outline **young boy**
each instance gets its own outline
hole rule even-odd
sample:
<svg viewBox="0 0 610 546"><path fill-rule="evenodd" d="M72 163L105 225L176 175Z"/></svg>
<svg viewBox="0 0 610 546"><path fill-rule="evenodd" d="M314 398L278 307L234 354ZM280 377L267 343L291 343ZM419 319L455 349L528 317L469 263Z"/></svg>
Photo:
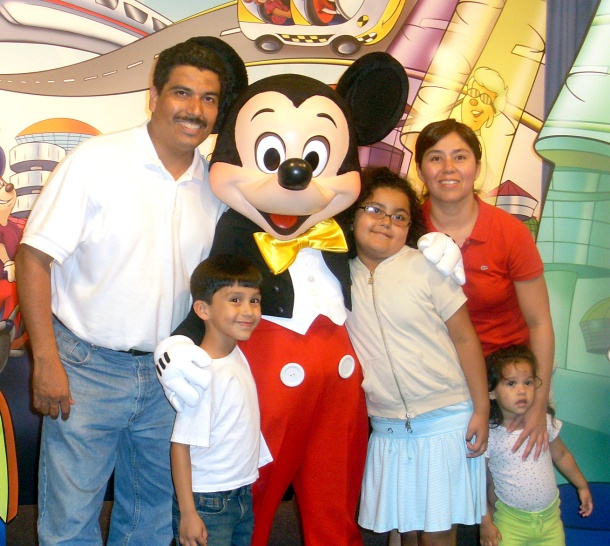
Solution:
<svg viewBox="0 0 610 546"><path fill-rule="evenodd" d="M187 407L177 414L171 441L171 464L175 493L173 508L173 529L177 544L193 546L211 544L215 546L249 546L253 529L251 485L258 477L258 468L272 459L260 433L260 415L255 384L245 357L237 346L237 341L248 339L261 318L260 296L261 274L250 261L237 256L217 255L202 262L194 271L191 278L191 291L194 311L205 322L205 335L200 347L211 357L211 383L205 391L200 390L200 401L196 408Z"/></svg>

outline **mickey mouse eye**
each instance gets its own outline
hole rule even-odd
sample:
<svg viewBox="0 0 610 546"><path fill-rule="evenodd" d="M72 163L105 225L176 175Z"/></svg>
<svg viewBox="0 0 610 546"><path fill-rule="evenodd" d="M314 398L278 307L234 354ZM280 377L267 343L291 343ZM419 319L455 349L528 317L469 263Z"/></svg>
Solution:
<svg viewBox="0 0 610 546"><path fill-rule="evenodd" d="M276 172L280 165L285 161L286 157L285 147L283 141L276 135L271 133L267 133L258 138L256 145L256 160L257 166L261 171L269 174Z"/></svg>
<svg viewBox="0 0 610 546"><path fill-rule="evenodd" d="M303 154L303 159L311 166L313 175L315 177L320 175L323 171L328 163L329 155L329 145L327 140L322 137L318 137L311 140L306 144Z"/></svg>

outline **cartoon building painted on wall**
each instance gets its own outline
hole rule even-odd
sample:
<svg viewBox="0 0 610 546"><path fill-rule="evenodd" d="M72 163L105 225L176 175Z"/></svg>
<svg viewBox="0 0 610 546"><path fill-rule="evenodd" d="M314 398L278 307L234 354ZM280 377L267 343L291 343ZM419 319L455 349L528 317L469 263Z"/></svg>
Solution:
<svg viewBox="0 0 610 546"><path fill-rule="evenodd" d="M574 427L574 434L581 426L588 430L588 456L583 449L583 458L606 460L598 454L607 452L609 444L610 418L607 401L610 390L610 331L609 327L610 265L610 112L606 104L610 91L610 51L607 38L609 29L610 0L602 0L579 53L547 118L535 146L537 153L554 164L552 180L547 194L538 237L538 244L546 269L556 335L556 357L558 368L554 378L557 400L569 400L569 414L564 418ZM601 481L610 481L606 475Z"/></svg>

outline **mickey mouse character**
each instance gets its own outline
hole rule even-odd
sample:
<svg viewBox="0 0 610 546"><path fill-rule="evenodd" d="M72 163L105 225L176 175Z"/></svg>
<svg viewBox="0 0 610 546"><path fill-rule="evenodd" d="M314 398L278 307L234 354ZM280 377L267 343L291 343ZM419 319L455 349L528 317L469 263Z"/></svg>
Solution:
<svg viewBox="0 0 610 546"><path fill-rule="evenodd" d="M403 67L387 53L375 52L357 59L342 76L335 90L316 79L298 75L277 75L255 82L240 96L221 129L211 161L210 181L213 192L231 208L219 220L211 254L237 254L250 258L263 273L262 305L263 319L248 341L239 344L250 364L258 390L262 431L273 456L273 462L261 468L260 477L253 487L255 522L253 545L267 545L276 509L289 486L293 486L299 507L305 544L318 546L363 544L355 517L366 453L368 422L362 386L362 372L345 330L346 308L351 309L350 282L345 228L332 218L353 204L361 189L358 147L380 141L397 123L405 109L409 85ZM176 392L176 384L169 385L169 377L175 380L179 350L165 345L156 355L163 369L159 377L175 407L188 399L188 392ZM203 334L201 322L193 311L176 332L200 344ZM180 345L184 339L178 335L169 344Z"/></svg>

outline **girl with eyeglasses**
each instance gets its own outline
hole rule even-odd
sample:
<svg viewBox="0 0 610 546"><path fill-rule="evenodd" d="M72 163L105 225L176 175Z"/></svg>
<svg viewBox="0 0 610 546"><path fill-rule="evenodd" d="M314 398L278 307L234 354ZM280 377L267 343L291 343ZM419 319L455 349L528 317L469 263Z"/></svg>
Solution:
<svg viewBox="0 0 610 546"><path fill-rule="evenodd" d="M444 277L415 247L417 239L424 233L423 218L416 194L406 181L385 168L368 168L363 171L361 195L353 207L353 233L357 255L350 262L353 307L347 318L347 328L364 372L363 386L372 428L360 502L359 525L379 533L397 529L402 535L402 545L410 545L433 540L435 544L456 545L457 524L477 524L485 510L485 465L481 457L487 445L489 404L483 353L468 314L462 289L449 277Z"/></svg>

